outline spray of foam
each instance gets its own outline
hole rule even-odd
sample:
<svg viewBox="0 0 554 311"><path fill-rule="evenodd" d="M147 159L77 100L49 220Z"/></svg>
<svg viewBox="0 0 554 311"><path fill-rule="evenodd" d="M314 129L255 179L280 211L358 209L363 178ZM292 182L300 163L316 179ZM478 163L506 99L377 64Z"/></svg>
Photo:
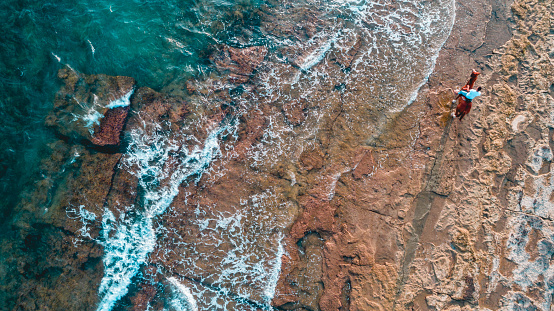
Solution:
<svg viewBox="0 0 554 311"><path fill-rule="evenodd" d="M106 108L111 109L119 107L125 107L130 105L130 98L132 95L134 91L134 89L131 89L130 91L123 96L117 99L110 102L106 107Z"/></svg>
<svg viewBox="0 0 554 311"><path fill-rule="evenodd" d="M73 121L81 120L84 127L88 129L88 131L92 136L94 133L94 125L100 125L101 119L105 116L99 112L106 108L111 109L119 107L124 107L130 105L130 98L135 90L131 88L131 90L121 97L112 101L107 105L105 107L100 103L97 95L93 94L93 102L90 106L86 103L81 102L74 97L75 102L76 101L83 112L79 114L73 114Z"/></svg>
<svg viewBox="0 0 554 311"><path fill-rule="evenodd" d="M440 51L446 42L447 39L449 38L455 22L456 16L456 10L455 1L452 1L449 12L450 19L449 24L447 35L443 36L443 40L440 41L438 46L436 49L435 53L431 56L429 68L424 78L412 93L408 102L407 106L411 105L417 98L419 91L428 80L431 75L434 71L439 54ZM430 25L436 22L436 18L434 19L427 19L426 21L427 29L429 29ZM400 109L396 110L400 112Z"/></svg>
<svg viewBox="0 0 554 311"><path fill-rule="evenodd" d="M56 59L58 63L61 63L61 58L57 55L52 52L51 51L51 55Z"/></svg>
<svg viewBox="0 0 554 311"><path fill-rule="evenodd" d="M80 205L78 210L74 208L70 209L67 209L66 213L69 219L76 219L80 221L83 225L77 232L80 237L87 238L91 239L88 226L93 223L96 219L97 215L85 209L85 205ZM82 241L79 237L79 240L74 242ZM77 246L77 244L74 245Z"/></svg>
<svg viewBox="0 0 554 311"><path fill-rule="evenodd" d="M300 65L300 68L303 72L310 69L324 59L326 54L332 47L335 42L336 42L340 35L340 31L335 33L327 40L322 45L318 47L307 56L304 61L302 65Z"/></svg>
<svg viewBox="0 0 554 311"><path fill-rule="evenodd" d="M356 48L355 55L349 64L349 71L344 77L344 85L355 91L342 94L343 106L353 110L362 102L372 106L372 110L379 110L383 119L372 122L360 119L364 116L349 114L350 121L363 123L371 131L377 130L391 113L400 111L413 102L433 71L440 52L451 32L455 21L455 2L451 0L440 0L432 2L406 1L390 3L386 1L328 1L321 9L328 13L317 17L323 20L327 18L327 25L310 40L306 42L293 42L287 39L279 43L284 45L296 43L298 51L311 51L298 66L300 70L293 75L270 69L261 73L260 78L262 86L260 94L273 103L278 97L281 102L295 101L300 98L309 99L320 95L321 85L327 83L329 78L326 66L318 66L332 50L337 55L352 53L354 47L359 41L364 44ZM267 165L297 154L297 150L302 149L303 142L309 142L319 131L320 119L329 113L329 107L335 102L323 102L318 103L319 109L309 110L308 119L303 123L311 125L297 128L283 123L281 110L265 117L269 120L269 125L264 131L264 136L251 152L251 158L255 160L255 165ZM282 83L289 84L298 91L292 99L291 94L282 90ZM394 9L386 8L390 4ZM337 20L336 16L344 17Z"/></svg>
<svg viewBox="0 0 554 311"><path fill-rule="evenodd" d="M111 310L117 301L127 293L129 284L156 245L156 232L152 223L154 218L164 213L177 194L179 184L196 176L200 177L219 152L219 139L228 126L224 125L211 132L201 148L200 144L186 154L178 167L170 172L164 168L170 157L170 153L179 153L179 145L164 135L147 135L139 131L132 133L133 140L124 161L130 167L138 167L137 175L144 190L144 211L134 207L127 208L130 212L119 215L118 220L110 211L105 212L101 239L106 251L104 259L105 272L99 292L102 300L98 310ZM287 222L274 222L275 215L258 215L258 211L267 209L255 209L251 216L238 212L232 215L206 215L197 219L197 225L202 235L193 244L187 245L188 251L184 252L181 262L192 275L205 275L197 264L198 260L210 260L218 269L216 273L203 278L201 282L192 284L188 290L198 301L215 309L227 309L231 308L247 310L256 308L269 309L279 275L284 248L282 244L283 234L275 230ZM263 151L255 155L258 162L266 162L273 157L288 151L298 142L298 138L289 140L286 135L295 131L292 127L282 128L274 124L273 116L268 116L270 124L258 149ZM341 48L338 43L345 35L353 34L350 28L324 36L329 39L307 56L300 68L304 71L310 71L311 77L322 77L314 68L333 47ZM411 32L393 31L384 27L375 31L388 34L390 46L401 49L406 42L416 45L422 37L409 35L424 29L424 35L431 36L435 33L425 34L425 26L426 25L411 25ZM425 58L427 74L410 88L408 104L417 96L417 92L433 70L438 53L448 36L441 33L438 45L432 45L432 57ZM371 5L364 2L360 7L347 2L349 11L357 16L356 23L359 27L365 27L372 16ZM388 59L380 46L373 42L364 59L373 59L373 54L380 55L383 61ZM375 63L363 63L361 56L352 66L351 78L355 80L357 68L363 74L368 72L362 68ZM202 253L202 248L209 247L216 248L223 245L229 250L224 254L215 252L211 254ZM401 12L387 15L385 19L391 24L400 17ZM269 198L252 202L252 207L257 204L272 204ZM202 245L208 241L214 241L214 237L219 237L215 245ZM447 26L449 35L452 28L454 17L452 10L451 23ZM305 89L303 96L308 96L314 87ZM184 307L187 301L190 308L191 300L179 300ZM274 153L268 150L270 145L280 151ZM448 0L447 9L454 7L454 2ZM269 247L259 245L262 240L268 241ZM409 56L413 49L398 55ZM204 286L202 282L209 282L212 286ZM312 130L305 135L313 135ZM247 223L253 219L255 224Z"/></svg>
<svg viewBox="0 0 554 311"><path fill-rule="evenodd" d="M118 222L111 211L106 210L103 216L101 236L99 242L104 248L105 254L103 258L104 268L104 276L101 281L99 289L99 294L102 298L97 309L103 311L111 310L117 301L127 293L131 280L137 273L141 266L146 262L147 256L154 248L156 239L151 217L139 217L142 219L137 220L122 213Z"/></svg>
<svg viewBox="0 0 554 311"><path fill-rule="evenodd" d="M198 309L196 301L192 295L190 289L182 284L174 277L166 278L173 287L174 298L170 302L173 307L177 310L198 311Z"/></svg>
<svg viewBox="0 0 554 311"><path fill-rule="evenodd" d="M325 56L331 49L339 37L340 35L340 31L335 33L322 44L314 49L311 53L306 56L302 64L299 65L300 71L296 73L292 80L292 84L296 84L299 80L302 73L309 70L323 60ZM309 44L314 44L311 42L315 40L310 40Z"/></svg>
<svg viewBox="0 0 554 311"><path fill-rule="evenodd" d="M94 46L93 46L91 41L89 40L86 41L88 42L91 49L91 51L93 55L95 54L95 50Z"/></svg>
<svg viewBox="0 0 554 311"><path fill-rule="evenodd" d="M104 117L98 110L103 108L101 104L99 104L97 95L93 95L93 102L90 106L85 103L81 102L74 97L73 98L77 103L83 112L82 114L73 114L73 121L81 120L83 122L83 126L88 129L89 132L92 136L94 132L94 126L100 124L100 120Z"/></svg>
<svg viewBox="0 0 554 311"><path fill-rule="evenodd" d="M383 95L379 97L393 112L401 110L415 101L418 93L421 88L428 80L434 70L439 53L451 33L456 18L455 9L455 0L441 0L433 2L405 1L398 2L378 1L373 2L345 1L329 1L325 8L333 17L339 14L348 16L356 27L342 28L342 35L335 41L341 41L344 36L351 35L352 31L364 34L366 50L365 54L357 58L352 65L352 69L357 69L361 74L374 76L374 81L380 85L374 91ZM352 78L356 79L357 74L353 71Z"/></svg>
<svg viewBox="0 0 554 311"><path fill-rule="evenodd" d="M281 270L282 262L282 258L285 254L284 246L283 245L283 241L284 235L281 233L278 239L278 244L277 251L273 260L270 261L271 265L269 272L269 276L268 281L264 290L264 294L265 300L268 303L272 301L274 297L277 284Z"/></svg>
<svg viewBox="0 0 554 311"><path fill-rule="evenodd" d="M202 147L197 145L190 152L184 148L179 148L178 144L167 136L154 134L149 136L142 130L136 130L131 133L132 140L124 161L126 166L138 168L135 173L139 179L139 183L145 192L143 210L136 207L127 208L130 212L122 213L117 220L111 211L106 210L103 216L100 242L104 248L104 273L99 290L100 302L97 310L102 311L111 310L117 301L126 294L133 278L147 259L148 254L154 249L156 242L156 231L153 225L154 218L164 213L178 193L178 188L181 183L188 181L195 175L197 181L209 165L220 153L219 141L222 136L226 136L226 131L236 129L236 120L231 118L221 123L217 128L210 132ZM179 150L183 153L182 159L179 165L170 169L164 165L170 158L170 153ZM159 186L163 182L164 186Z"/></svg>
<svg viewBox="0 0 554 311"><path fill-rule="evenodd" d="M274 297L276 285L280 274L282 258L285 252L283 242L284 234L280 228L286 228L292 221L285 215L286 209L276 203L276 195L269 191L257 194L246 199L232 212L221 212L206 206L197 207L195 219L191 220L191 225L196 227L197 236L194 240L186 239L178 242L182 251L180 274L194 275L198 282L191 282L191 292L197 299L199 305L208 306L212 310L227 310L231 309L248 310L272 310L271 302ZM197 263L210 262L209 271Z"/></svg>

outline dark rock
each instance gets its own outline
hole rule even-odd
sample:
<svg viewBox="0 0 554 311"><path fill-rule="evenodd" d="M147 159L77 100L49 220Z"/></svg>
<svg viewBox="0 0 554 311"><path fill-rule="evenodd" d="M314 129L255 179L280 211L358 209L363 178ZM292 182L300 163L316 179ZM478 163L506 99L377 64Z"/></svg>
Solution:
<svg viewBox="0 0 554 311"><path fill-rule="evenodd" d="M130 299L133 305L133 310L139 310L141 311L150 309L148 308L152 300L156 295L158 289L153 285L149 283L143 283L140 285L140 289L135 296Z"/></svg>

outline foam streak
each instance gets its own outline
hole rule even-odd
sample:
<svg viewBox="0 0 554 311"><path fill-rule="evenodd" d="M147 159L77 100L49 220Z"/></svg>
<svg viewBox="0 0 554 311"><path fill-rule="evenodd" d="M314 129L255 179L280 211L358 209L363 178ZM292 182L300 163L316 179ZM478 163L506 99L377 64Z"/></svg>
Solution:
<svg viewBox="0 0 554 311"><path fill-rule="evenodd" d="M147 136L143 131L136 131L132 133L132 138L125 161L128 166L138 166L139 183L145 192L144 199L144 210L134 207L128 208L132 212L122 213L118 221L110 210L106 210L103 216L100 244L104 246L104 273L99 290L101 300L97 310L102 311L111 310L117 302L127 293L133 277L137 274L140 268L147 260L148 255L153 251L156 243L156 231L153 225L154 218L163 214L178 193L179 184L189 181L193 176L197 176L195 180L199 180L212 161L220 154L219 139L227 135L226 131L235 129L235 119L230 118L223 122L209 134L202 147L196 146L191 153L185 152L184 158L179 166L169 171L163 169L165 163L170 159L169 153L177 148L174 142L164 135ZM169 178L168 186L158 187L159 183Z"/></svg>

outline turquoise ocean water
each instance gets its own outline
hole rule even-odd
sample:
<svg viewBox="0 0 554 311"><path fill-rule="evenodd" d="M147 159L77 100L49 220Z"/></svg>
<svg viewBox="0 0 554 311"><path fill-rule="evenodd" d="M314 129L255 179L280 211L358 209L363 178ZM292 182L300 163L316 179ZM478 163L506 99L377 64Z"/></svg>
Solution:
<svg viewBox="0 0 554 311"><path fill-rule="evenodd" d="M48 143L55 139L53 132L43 126L45 116L51 108L55 93L60 87L56 74L59 69L66 65L86 74L104 73L110 75L121 75L134 77L140 86L147 86L159 90L172 81L187 78L210 70L207 58L210 46L217 43L226 43L237 46L252 43L256 40L256 15L248 13L260 3L245 1L148 1L134 0L112 1L29 1L8 0L0 2L0 121L0 207L4 219L9 215L22 190L31 186L38 175L37 167ZM240 20L233 18L233 13L238 10L243 13ZM242 35L246 29L249 35Z"/></svg>

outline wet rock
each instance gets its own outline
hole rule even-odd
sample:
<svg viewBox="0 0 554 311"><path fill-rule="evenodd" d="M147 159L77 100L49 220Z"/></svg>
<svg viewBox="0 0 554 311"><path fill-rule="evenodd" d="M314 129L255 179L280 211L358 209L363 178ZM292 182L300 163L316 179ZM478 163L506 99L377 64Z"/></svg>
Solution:
<svg viewBox="0 0 554 311"><path fill-rule="evenodd" d="M245 48L235 48L227 46L223 46L211 55L210 59L216 66L220 72L227 73L229 74L229 79L231 83L241 84L247 82L250 78L251 75L263 61L268 51L265 46L257 46Z"/></svg>
<svg viewBox="0 0 554 311"><path fill-rule="evenodd" d="M126 126L125 131L133 136L133 131L145 131L151 134L155 132L160 125L167 130L171 128L175 131L179 131L186 121L186 117L191 111L190 107L186 100L179 96L175 96L157 92L150 88L146 87L141 87L135 93L131 102L131 106L133 110Z"/></svg>
<svg viewBox="0 0 554 311"><path fill-rule="evenodd" d="M92 143L99 146L112 145L118 145L120 141L121 132L125 124L130 106L124 107L119 107L107 110L98 127L95 131L91 140Z"/></svg>
<svg viewBox="0 0 554 311"><path fill-rule="evenodd" d="M306 150L301 154L300 161L303 166L303 168L309 171L313 169L319 169L323 167L324 161L324 154L317 148L315 148L311 150Z"/></svg>
<svg viewBox="0 0 554 311"><path fill-rule="evenodd" d="M133 309L141 311L147 310L150 308L152 300L154 299L158 290L153 284L147 283L142 283L139 290L135 296L130 299L133 305Z"/></svg>
<svg viewBox="0 0 554 311"><path fill-rule="evenodd" d="M308 104L306 100L302 99L295 100L289 101L283 104L283 111L288 122L294 126L297 126L303 123L307 116L307 112Z"/></svg>
<svg viewBox="0 0 554 311"><path fill-rule="evenodd" d="M491 185L507 171L504 167L512 164L504 154L490 155L480 160L473 160L481 146L478 138L484 125L497 131L491 134L490 150L502 148L506 133L499 119L480 120L471 130L452 124L449 116L452 91L444 87L459 71L451 65L458 62L444 60L478 58L477 53L442 51L430 83L431 90L424 89L420 92L428 99L421 98L400 113L370 140L373 148L359 149L353 137L359 127L342 115L359 116L358 112L342 107L329 127L331 134L323 143L324 159L321 171L313 170L309 152L303 152L298 165L307 169L307 180L312 186L327 180L328 168L335 162L347 166L336 182L330 202L320 201L330 192L305 190L317 203L312 208L302 205L302 210L291 230L292 243L298 241L311 232L319 233L325 242L320 246L324 291L318 295L320 310L341 310L347 306L351 309L362 310L423 309L434 308L438 310L455 308L456 301L467 301L469 309L480 303L484 291L477 261L478 255L474 240L483 234L472 225L481 214L468 206L477 207L483 200L470 199L467 192L477 195L485 192L480 190L467 190L475 186L470 183L461 188L457 185L467 181L459 177L479 162L483 165L479 170L483 183ZM306 265L300 251L294 256L294 250L288 250L290 257L283 264L283 270L274 302L278 305L299 305L303 297L296 282ZM336 42L344 47L342 55L329 55L342 67L348 67L356 57L358 44L353 40ZM485 38L485 27L480 27L475 31L480 34L462 44L469 50L491 48L494 35ZM486 5L471 18L482 21L488 20L490 7ZM461 207L444 207L446 199L459 194ZM464 27L453 30L454 36L446 43L456 45L454 41L469 34L460 30ZM346 103L351 93L357 91L356 85L345 85ZM435 260L438 281L425 263ZM503 108L508 115L511 95L502 101ZM461 212L463 223L458 225L458 218L452 208ZM471 19L465 18L454 27L464 26ZM299 55L295 65L300 66L305 58ZM474 117L479 116L482 111L477 107ZM317 280L311 279L303 284L314 284ZM322 62L318 70L326 67ZM301 55L311 55L309 51Z"/></svg>
<svg viewBox="0 0 554 311"><path fill-rule="evenodd" d="M99 153L91 154L87 151L83 151L76 160L78 169L65 176L64 184L54 195L53 204L49 208L47 215L54 218L54 223L62 222L65 230L76 234L89 235L93 238L97 238L100 228L101 216L104 212L105 203L112 188L114 175L122 155L120 154L107 154Z"/></svg>
<svg viewBox="0 0 554 311"><path fill-rule="evenodd" d="M338 42L338 44L348 47L346 52L334 52L331 57L334 57L336 62L340 64L344 69L350 68L352 63L359 51L363 44L362 38L357 35L349 36L344 40L346 42Z"/></svg>
<svg viewBox="0 0 554 311"><path fill-rule="evenodd" d="M52 127L62 136L75 141L87 141L97 146L116 145L120 144L120 138L129 110L130 98L134 90L135 80L129 77L100 75L87 75L78 73L67 67L59 70L58 77L66 83L58 92L54 101L54 108L46 119L46 124Z"/></svg>
<svg viewBox="0 0 554 311"><path fill-rule="evenodd" d="M103 270L102 259L103 249L90 238L96 238L100 229L101 216L104 211L104 205L113 185L113 175L121 155L115 154L91 153L81 146L77 145L71 146L59 141L51 145L50 157L44 158L41 168L43 178L39 180L35 189L24 196L14 210L18 216L12 220L11 242L7 244L3 242L2 249L11 255L1 264L19 263L11 273L10 278L16 283L2 282L12 294L11 307L2 304L3 309L17 309L56 308L84 310L96 305L98 297L96 291L90 290L99 284Z"/></svg>
<svg viewBox="0 0 554 311"><path fill-rule="evenodd" d="M364 176L368 176L374 171L375 167L375 161L373 157L372 153L370 150L366 150L363 154L361 159L357 165L356 166L352 173L354 178L357 179L363 178Z"/></svg>
<svg viewBox="0 0 554 311"><path fill-rule="evenodd" d="M264 129L266 128L268 122L261 112L257 111L252 111L241 117L241 129L239 129L239 135L240 139L237 143L234 149L238 160L242 160L247 158L248 152L255 143L262 137Z"/></svg>

